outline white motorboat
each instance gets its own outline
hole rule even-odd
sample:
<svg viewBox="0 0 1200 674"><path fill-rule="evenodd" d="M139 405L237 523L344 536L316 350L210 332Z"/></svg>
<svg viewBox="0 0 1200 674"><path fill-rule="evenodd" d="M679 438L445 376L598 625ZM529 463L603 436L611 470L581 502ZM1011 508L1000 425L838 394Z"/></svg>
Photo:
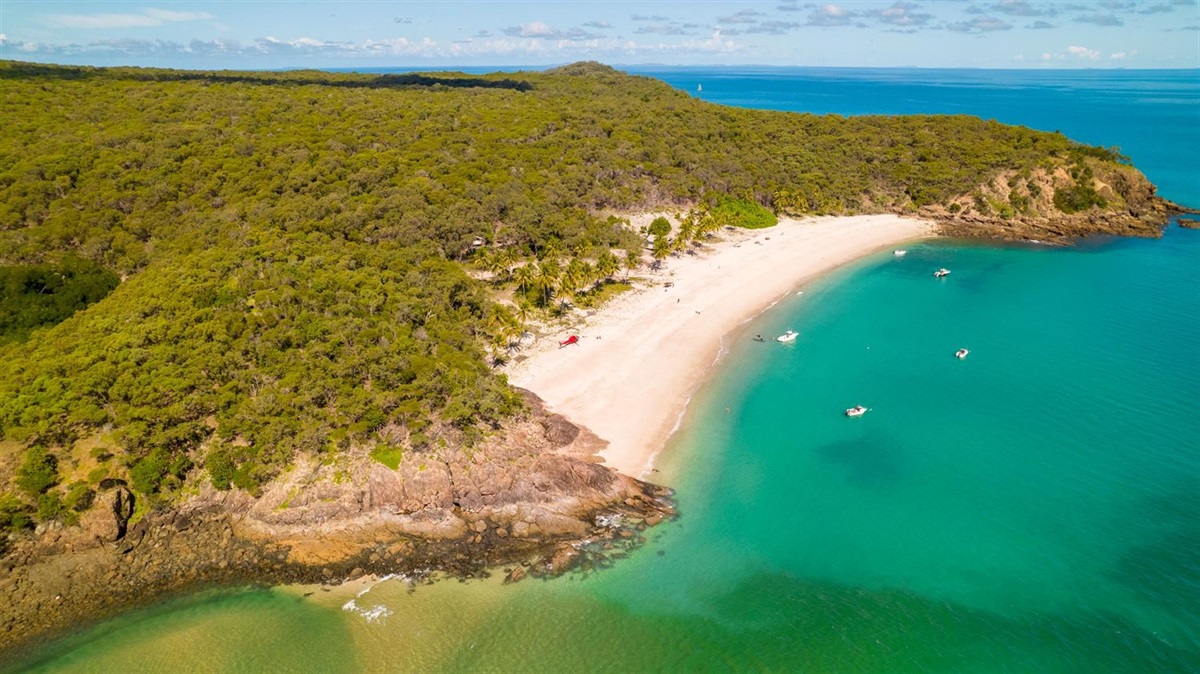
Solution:
<svg viewBox="0 0 1200 674"><path fill-rule="evenodd" d="M782 343L788 343L794 341L798 337L798 333L790 329L783 334L777 337L776 340Z"/></svg>
<svg viewBox="0 0 1200 674"><path fill-rule="evenodd" d="M935 277L939 278L947 276L952 272L945 268L941 268L934 272Z"/></svg>
<svg viewBox="0 0 1200 674"><path fill-rule="evenodd" d="M855 407L849 408L845 410L845 415L849 417L855 417L862 416L869 409L861 405L856 405Z"/></svg>
<svg viewBox="0 0 1200 674"><path fill-rule="evenodd" d="M956 358L961 359L965 358L969 354L969 350L965 348L959 348L955 354Z"/></svg>
<svg viewBox="0 0 1200 674"><path fill-rule="evenodd" d="M894 255L897 257L901 257L905 255L906 255L907 251L902 249L898 249L894 251Z"/></svg>

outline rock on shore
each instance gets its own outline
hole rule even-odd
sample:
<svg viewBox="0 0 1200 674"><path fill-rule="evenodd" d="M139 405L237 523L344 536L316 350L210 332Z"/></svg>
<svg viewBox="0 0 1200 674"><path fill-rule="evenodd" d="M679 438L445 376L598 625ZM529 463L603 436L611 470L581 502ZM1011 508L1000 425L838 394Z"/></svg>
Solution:
<svg viewBox="0 0 1200 674"><path fill-rule="evenodd" d="M670 490L628 477L600 464L594 452L605 444L591 433L545 411L539 399L527 393L532 413L507 425L473 448L449 447L406 452L396 471L355 452L330 462L306 457L255 497L244 492L207 490L171 507L160 507L133 522L135 495L119 484L110 485L76 527L51 526L16 544L0 561L0 650L16 654L23 645L149 602L166 594L220 584L278 584L298 582L336 582L360 575L440 571L469 578L492 567L519 564L508 580L607 565L607 555L642 540L641 529L675 515Z"/></svg>

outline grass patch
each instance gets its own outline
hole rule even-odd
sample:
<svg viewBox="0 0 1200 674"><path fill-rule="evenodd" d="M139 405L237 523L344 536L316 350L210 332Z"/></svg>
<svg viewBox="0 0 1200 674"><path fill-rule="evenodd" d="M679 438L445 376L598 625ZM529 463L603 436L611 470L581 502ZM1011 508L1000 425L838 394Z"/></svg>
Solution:
<svg viewBox="0 0 1200 674"><path fill-rule="evenodd" d="M577 306L585 308L595 308L601 306L614 297L632 289L632 285L626 281L607 280L588 291L577 295L575 301Z"/></svg>
<svg viewBox="0 0 1200 674"><path fill-rule="evenodd" d="M397 470L402 460L403 452L401 448L389 445L377 445L370 453L371 458L393 470Z"/></svg>
<svg viewBox="0 0 1200 674"><path fill-rule="evenodd" d="M753 229L767 228L777 225L778 219L775 214L755 201L744 199L734 199L725 197L719 200L711 210L712 215L720 222L742 228Z"/></svg>

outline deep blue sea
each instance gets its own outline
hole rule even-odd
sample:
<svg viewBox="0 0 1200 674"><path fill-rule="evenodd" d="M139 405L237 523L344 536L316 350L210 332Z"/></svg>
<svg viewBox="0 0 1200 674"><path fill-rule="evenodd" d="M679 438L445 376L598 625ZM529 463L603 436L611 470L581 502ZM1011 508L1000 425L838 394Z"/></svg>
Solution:
<svg viewBox="0 0 1200 674"><path fill-rule="evenodd" d="M1172 227L1158 240L1097 239L1069 248L938 240L858 261L808 285L731 336L731 350L693 401L681 429L662 456L656 478L677 488L682 518L656 529L651 543L604 573L503 587L494 582L442 583L412 592L400 581L306 596L289 589L208 594L136 612L45 650L36 666L47 671L407 671L1200 672L1200 231ZM970 114L1062 133L1083 142L1118 147L1173 201L1200 208L1200 75L1195 71L1020 71L715 68L633 68L717 104L844 115L928 113ZM788 329L801 332L794 344L756 343L745 336ZM856 403L872 411L850 420L841 412ZM944 280L930 274L942 265L954 272Z"/></svg>

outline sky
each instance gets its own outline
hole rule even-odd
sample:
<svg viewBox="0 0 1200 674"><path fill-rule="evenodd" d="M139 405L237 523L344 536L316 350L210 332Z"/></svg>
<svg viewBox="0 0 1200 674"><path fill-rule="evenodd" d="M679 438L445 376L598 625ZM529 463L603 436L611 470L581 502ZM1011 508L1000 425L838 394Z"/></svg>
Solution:
<svg viewBox="0 0 1200 674"><path fill-rule="evenodd" d="M272 0L207 2L176 0L136 2L29 0L0 0L0 59L78 65L125 65L209 69L236 69L491 66L544 66L591 59L614 65L747 65L868 67L1071 68L1200 68L1200 8L1195 0L848 0L810 3L799 0L639 0L633 1L545 0L530 2L459 0L393 2L354 0L307 2Z"/></svg>

